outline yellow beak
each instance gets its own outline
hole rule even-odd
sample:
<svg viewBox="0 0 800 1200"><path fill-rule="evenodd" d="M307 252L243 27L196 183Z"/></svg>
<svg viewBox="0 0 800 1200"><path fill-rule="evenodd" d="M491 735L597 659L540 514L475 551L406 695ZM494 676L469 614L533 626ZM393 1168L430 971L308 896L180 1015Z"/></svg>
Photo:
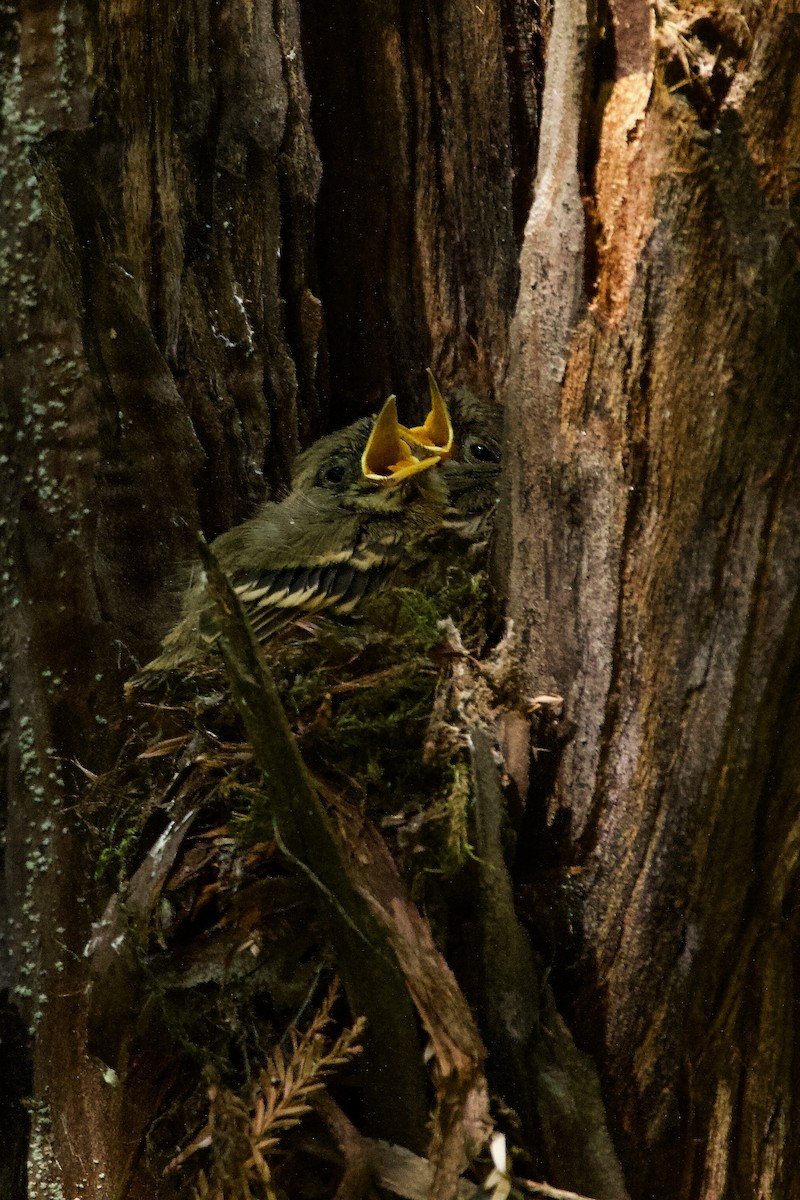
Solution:
<svg viewBox="0 0 800 1200"><path fill-rule="evenodd" d="M436 464L439 459L435 456L419 459L415 457L401 435L402 428L397 421L396 397L390 396L384 405L376 421L362 456L362 472L366 478L388 484L394 484Z"/></svg>
<svg viewBox="0 0 800 1200"><path fill-rule="evenodd" d="M400 436L410 443L440 457L450 457L453 445L453 429L448 410L436 381L430 369L427 369L431 402L431 409L423 425L410 428L400 426Z"/></svg>

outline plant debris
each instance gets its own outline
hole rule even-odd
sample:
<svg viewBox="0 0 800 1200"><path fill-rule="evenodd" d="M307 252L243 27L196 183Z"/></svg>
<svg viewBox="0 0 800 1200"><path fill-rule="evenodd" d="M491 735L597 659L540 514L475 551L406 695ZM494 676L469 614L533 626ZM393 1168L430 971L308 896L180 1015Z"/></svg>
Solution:
<svg viewBox="0 0 800 1200"><path fill-rule="evenodd" d="M91 1048L117 1071L137 1050L118 1040L129 1026L117 1016L133 992L141 997L142 1017L134 1038L165 1037L184 1068L150 1132L152 1170L169 1173L190 1194L229 1200L271 1200L280 1195L332 1195L336 1186L311 1185L290 1148L295 1125L328 1139L312 1101L337 1071L344 1109L356 1117L370 1100L369 1078L354 1056L376 1036L360 1017L329 982L342 953L335 912L344 903L291 846L276 814L274 790L249 742L221 661L215 656L172 681L161 704L140 704L132 717L130 736L114 770L92 784L91 826L100 847L96 859L98 893L114 888L88 947L94 979L90 1021ZM432 1196L455 1196L460 1174L488 1143L489 1124L482 1043L469 1008L441 952L447 948L448 892L473 871L470 748L458 730L451 670L455 662L476 661L485 640L486 582L482 574L451 567L435 596L398 588L365 604L361 620L323 619L289 628L263 651L310 779L342 848L346 870L383 933L365 935L351 916L341 927L360 938L387 939L384 953L395 957L430 1042L431 1064L414 1067L429 1078L418 1130L430 1119ZM499 698L504 685L486 674L479 703ZM412 1113L405 1141L414 1146ZM458 630L445 618L458 612Z"/></svg>

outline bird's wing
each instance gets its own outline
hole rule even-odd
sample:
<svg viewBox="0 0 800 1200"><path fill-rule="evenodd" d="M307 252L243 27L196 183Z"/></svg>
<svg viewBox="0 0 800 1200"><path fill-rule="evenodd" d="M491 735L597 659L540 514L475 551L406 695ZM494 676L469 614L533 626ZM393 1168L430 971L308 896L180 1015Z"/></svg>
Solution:
<svg viewBox="0 0 800 1200"><path fill-rule="evenodd" d="M380 588L389 580L399 561L401 550L399 539L386 537L363 542L345 551L328 553L313 564L237 573L233 580L234 589L244 605L258 641L265 642L296 617L329 609L338 615L352 612L364 595Z"/></svg>

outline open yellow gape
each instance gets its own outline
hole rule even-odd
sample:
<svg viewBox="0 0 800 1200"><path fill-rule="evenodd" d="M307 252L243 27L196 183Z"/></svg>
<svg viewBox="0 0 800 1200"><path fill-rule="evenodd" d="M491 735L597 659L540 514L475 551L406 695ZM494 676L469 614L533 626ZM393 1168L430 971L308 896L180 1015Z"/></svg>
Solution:
<svg viewBox="0 0 800 1200"><path fill-rule="evenodd" d="M384 482L397 482L450 456L453 449L454 432L447 406L431 370L427 369L431 403L430 411L422 425L408 428L397 421L396 396L390 396L378 417L362 457L362 470L366 478ZM411 450L424 451L424 455L420 458Z"/></svg>
<svg viewBox="0 0 800 1200"><path fill-rule="evenodd" d="M437 383L429 367L427 371L431 401L431 409L423 425L409 428L401 426L400 436L410 443L442 458L450 456L453 448L453 429L448 410Z"/></svg>
<svg viewBox="0 0 800 1200"><path fill-rule="evenodd" d="M380 412L363 453L361 463L363 475L368 479L391 485L399 482L435 464L440 460L435 454L421 459L416 457L402 436L404 429L397 420L396 396L390 396Z"/></svg>

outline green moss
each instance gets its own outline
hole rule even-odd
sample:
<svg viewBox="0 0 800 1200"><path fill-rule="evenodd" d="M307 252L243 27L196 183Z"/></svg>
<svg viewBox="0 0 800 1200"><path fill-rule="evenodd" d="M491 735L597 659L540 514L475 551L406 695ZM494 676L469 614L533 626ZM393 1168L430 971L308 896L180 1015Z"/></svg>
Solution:
<svg viewBox="0 0 800 1200"><path fill-rule="evenodd" d="M125 805L107 814L102 827L102 832L98 838L100 843L94 866L94 882L101 888L120 886L127 877L132 866L135 852L141 838L145 812L133 805Z"/></svg>
<svg viewBox="0 0 800 1200"><path fill-rule="evenodd" d="M452 780L442 807L443 837L443 851L439 866L441 873L446 876L451 876L457 873L473 855L469 834L469 813L471 801L471 779L469 769L465 762L457 762L452 767Z"/></svg>
<svg viewBox="0 0 800 1200"><path fill-rule="evenodd" d="M469 858L468 815L469 788L467 764L433 757L426 750L427 734L437 691L449 657L442 630L442 620L455 614L467 646L477 651L483 638L487 591L485 576L449 564L435 590L394 589L365 604L359 621L326 620L310 642L291 636L270 649L271 662L291 720L299 732L302 753L310 770L352 803L359 805L390 839L413 890L418 890L420 876L431 872L451 875ZM262 789L240 813L237 829L246 842L271 836L272 822L268 792Z"/></svg>

